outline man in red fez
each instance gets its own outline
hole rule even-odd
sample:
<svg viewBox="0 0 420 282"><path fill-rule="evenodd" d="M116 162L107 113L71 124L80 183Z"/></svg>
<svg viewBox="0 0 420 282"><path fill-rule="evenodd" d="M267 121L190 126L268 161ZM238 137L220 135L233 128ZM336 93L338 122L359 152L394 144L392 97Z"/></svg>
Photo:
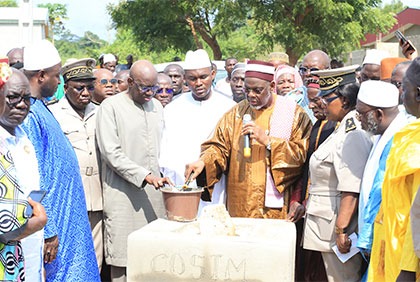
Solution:
<svg viewBox="0 0 420 282"><path fill-rule="evenodd" d="M291 99L274 94L274 84L273 80L274 66L267 62L251 60L246 64L244 90L247 99L240 102L223 116L216 127L213 136L207 141L202 144L200 159L194 163L188 164L185 173L187 177L191 174L193 179L197 178L197 184L210 187L202 196L211 198L213 185L220 179L223 174L227 174L227 207L229 214L233 217L266 218L286 219L289 212L289 218L293 220L294 210L296 199L300 199L300 194L295 191L294 187L301 174L301 170L305 161L309 135L311 128L311 122L305 111ZM249 146L251 153L246 148L247 138L251 139ZM248 122L244 122L249 115L252 120ZM292 194L297 196L295 199Z"/></svg>

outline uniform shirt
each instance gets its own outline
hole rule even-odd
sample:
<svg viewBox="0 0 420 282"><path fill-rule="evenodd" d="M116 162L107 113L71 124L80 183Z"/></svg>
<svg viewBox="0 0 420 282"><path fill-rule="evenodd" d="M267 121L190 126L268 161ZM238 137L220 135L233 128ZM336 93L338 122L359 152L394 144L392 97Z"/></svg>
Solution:
<svg viewBox="0 0 420 282"><path fill-rule="evenodd" d="M65 97L57 103L49 106L49 108L59 123L64 133L69 140L76 154L79 164L85 194L87 209L89 211L100 211L103 209L102 190L100 181L97 156L95 148L95 136L96 118L97 106L90 102L86 107L83 119L72 107L66 97Z"/></svg>
<svg viewBox="0 0 420 282"><path fill-rule="evenodd" d="M344 117L339 126L319 147L312 155L310 161L310 174L311 184L309 190L309 197L307 207L307 215L305 223L304 240L304 248L324 252L332 252L331 248L335 241L336 236L334 232L335 222L340 208L341 194L343 192L359 193L361 180L365 166L372 144L365 131L362 130L360 124L355 116L355 111L351 111ZM351 221L348 227L348 234L357 231L357 216L354 216Z"/></svg>

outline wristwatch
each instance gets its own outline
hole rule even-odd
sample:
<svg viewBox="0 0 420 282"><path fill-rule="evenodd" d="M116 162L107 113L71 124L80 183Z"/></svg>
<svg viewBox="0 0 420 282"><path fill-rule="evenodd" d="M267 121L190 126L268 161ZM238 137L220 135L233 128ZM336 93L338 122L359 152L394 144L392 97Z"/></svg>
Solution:
<svg viewBox="0 0 420 282"><path fill-rule="evenodd" d="M342 234L347 234L347 227L343 228L341 228L337 226L335 226L335 232L337 235Z"/></svg>

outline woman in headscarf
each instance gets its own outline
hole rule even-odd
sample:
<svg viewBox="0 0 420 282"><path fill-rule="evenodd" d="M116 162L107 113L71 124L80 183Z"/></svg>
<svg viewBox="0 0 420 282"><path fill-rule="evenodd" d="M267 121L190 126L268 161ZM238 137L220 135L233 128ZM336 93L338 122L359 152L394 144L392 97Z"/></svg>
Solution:
<svg viewBox="0 0 420 282"><path fill-rule="evenodd" d="M304 248L309 250L320 251L322 256L329 281L360 281L363 270L362 257L359 252L343 263L337 255L350 253L351 246L356 247L351 239L357 230L357 207L360 185L364 169L372 144L366 132L361 129L360 123L356 118L356 113L355 109L359 87L356 82L355 67L348 67L333 70L317 71L320 78L319 82L321 91L318 95L326 105L327 120L337 121L339 125L334 131L318 148L312 155L309 162L310 178L309 196L308 200L304 233ZM335 254L334 248L338 249Z"/></svg>
<svg viewBox="0 0 420 282"><path fill-rule="evenodd" d="M309 101L307 95L306 88L303 84L302 79L298 71L294 68L287 65L280 65L277 69L274 76L275 92L279 95L285 96L294 99L296 103L302 107L308 115L313 123L315 123L316 119L312 112L309 108Z"/></svg>

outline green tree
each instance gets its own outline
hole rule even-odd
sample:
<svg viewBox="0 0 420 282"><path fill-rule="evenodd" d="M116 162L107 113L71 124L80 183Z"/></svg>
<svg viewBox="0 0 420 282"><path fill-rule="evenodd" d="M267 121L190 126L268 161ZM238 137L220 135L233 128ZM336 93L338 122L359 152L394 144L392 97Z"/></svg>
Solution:
<svg viewBox="0 0 420 282"><path fill-rule="evenodd" d="M408 7L406 6L405 6L401 0L392 0L391 3L384 5L382 11L386 13L394 13L396 14L402 11Z"/></svg>
<svg viewBox="0 0 420 282"><path fill-rule="evenodd" d="M0 7L18 7L17 1L15 0L1 0L0 3Z"/></svg>
<svg viewBox="0 0 420 282"><path fill-rule="evenodd" d="M377 0L301 0L297 1L279 0L254 1L249 0L244 0L246 5L253 9L252 17L255 21L260 40L270 45L279 44L283 46L290 59L291 63L296 63L300 56L312 49L322 49L334 58L359 46L359 42L366 33L375 33L388 30L395 22L392 12L383 12L378 6L381 2Z"/></svg>
<svg viewBox="0 0 420 282"><path fill-rule="evenodd" d="M62 35L66 33L66 31L65 26L63 21L68 19L67 14L67 5L63 4L53 3L47 3L45 4L39 4L38 7L47 8L49 14L48 18L49 22L49 26L51 34L49 37L54 41L55 38L59 39Z"/></svg>
<svg viewBox="0 0 420 282"><path fill-rule="evenodd" d="M218 39L221 36L225 36L239 27L245 24L246 19L244 9L238 1L208 0L198 0L194 1L186 0L136 0L132 1L122 1L118 4L108 6L108 10L117 28L127 29L131 29L135 38L143 48L149 48L154 51L178 50L184 53L190 49L203 48L203 41L207 44L212 51L214 59L222 59L222 52Z"/></svg>

